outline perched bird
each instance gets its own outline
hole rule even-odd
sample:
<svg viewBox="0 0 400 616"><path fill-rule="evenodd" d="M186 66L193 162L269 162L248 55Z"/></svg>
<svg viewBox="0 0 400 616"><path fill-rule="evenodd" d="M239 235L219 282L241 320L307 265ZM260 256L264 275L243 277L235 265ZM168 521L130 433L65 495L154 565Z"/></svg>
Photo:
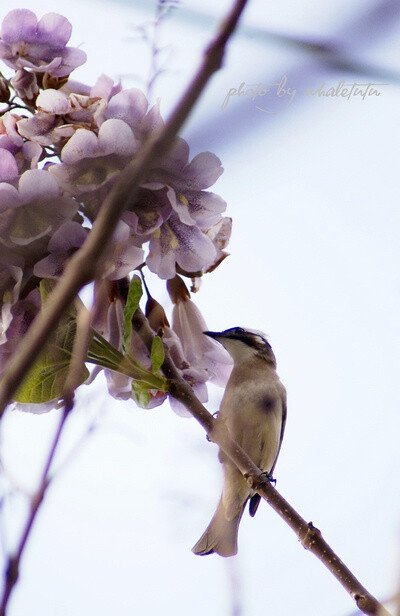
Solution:
<svg viewBox="0 0 400 616"><path fill-rule="evenodd" d="M217 420L224 423L230 434L261 470L271 475L274 469L282 442L286 418L286 391L276 372L276 360L270 344L262 333L254 330L235 327L218 333L207 331L203 333L222 344L234 360L234 366L225 390ZM246 480L230 459L220 450L219 457L223 467L224 482L222 494L216 511L208 527L192 550L195 554L206 555L214 552L226 557L237 553L237 537L239 525L246 503L250 499L249 509L250 515L254 516L261 497L249 488Z"/></svg>

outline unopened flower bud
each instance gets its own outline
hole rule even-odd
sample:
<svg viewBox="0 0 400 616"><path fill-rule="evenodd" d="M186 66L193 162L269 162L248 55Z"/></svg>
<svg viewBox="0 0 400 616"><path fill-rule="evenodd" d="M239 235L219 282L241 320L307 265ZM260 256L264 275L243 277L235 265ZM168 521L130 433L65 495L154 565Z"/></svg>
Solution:
<svg viewBox="0 0 400 616"><path fill-rule="evenodd" d="M190 293L185 284L180 276L176 275L174 278L167 280L167 290L173 303L177 304L182 301L187 301L190 297Z"/></svg>
<svg viewBox="0 0 400 616"><path fill-rule="evenodd" d="M13 78L11 79L11 83L16 93L20 98L24 100L31 101L35 98L39 91L38 85L35 73L26 71L25 69L18 69L15 74Z"/></svg>
<svg viewBox="0 0 400 616"><path fill-rule="evenodd" d="M8 84L8 79L7 81L4 77L0 77L0 102L2 103L6 103L9 101L10 97L10 92Z"/></svg>
<svg viewBox="0 0 400 616"><path fill-rule="evenodd" d="M155 332L158 332L160 328L163 329L170 326L166 315L162 305L153 298L150 295L146 304L145 313L152 328Z"/></svg>
<svg viewBox="0 0 400 616"><path fill-rule="evenodd" d="M61 88L69 80L69 75L61 77L57 77L52 75L48 73L44 73L42 79L42 89L54 89L56 90Z"/></svg>

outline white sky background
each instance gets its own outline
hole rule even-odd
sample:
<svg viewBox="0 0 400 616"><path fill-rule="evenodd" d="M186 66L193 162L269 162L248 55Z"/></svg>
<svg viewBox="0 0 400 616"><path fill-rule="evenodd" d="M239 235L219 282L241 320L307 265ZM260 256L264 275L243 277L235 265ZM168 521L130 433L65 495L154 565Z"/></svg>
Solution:
<svg viewBox="0 0 400 616"><path fill-rule="evenodd" d="M399 88L393 83L381 88L382 96L363 101L305 97L305 87L349 81L388 81L331 69L328 73L317 72L310 56L244 32L231 43L224 70L214 79L183 132L194 153L208 148L221 157L226 171L214 188L227 202L234 224L229 257L204 283L195 299L213 331L241 324L267 331L278 360L278 370L288 391L288 428L276 470L277 488L306 519L312 521L364 585L381 599L395 592L400 566L400 465L399 318L399 194L398 181L399 125L398 120ZM81 391L80 401L66 430L63 453L69 451L95 417L97 427L56 479L41 510L22 563L21 579L10 604L9 616L152 615L233 616L234 599L243 607L235 616L347 615L355 611L352 601L318 560L302 549L293 533L264 503L253 520L245 515L240 528L238 557L226 560L215 556L199 558L189 552L212 515L220 490L220 472L215 446L208 443L196 421L179 419L166 405L152 411L138 410L133 403L117 403L105 395L101 381ZM73 24L72 45L82 43L89 62L75 72L75 78L92 83L102 71L115 77L141 71L146 57L144 48L129 40L130 26L150 18L153 2L99 3L60 0L50 8L67 16ZM363 2L294 2L269 3L251 1L243 25L320 40L331 36L373 3ZM47 442L58 420L57 412L40 416L13 414L6 417L1 433L4 464L9 483L33 490ZM211 32L206 22L181 20L177 13L166 25L163 38L174 48L168 64L174 71L160 78L156 91L165 115L177 98ZM242 83L267 82L286 73L298 93L289 109L273 115L258 111L250 99L232 99L227 110L219 109L228 89ZM399 48L399 23L387 36L354 51L354 59L395 71ZM2 524L11 536L21 518L22 496L14 496ZM23 3L7 3L7 10L23 6L41 15L50 9L47 1L27 0ZM218 18L231 3L202 1L201 10ZM150 277L154 295L166 302L165 289ZM218 409L217 391L207 407L213 412ZM182 5L198 8L193 0Z"/></svg>

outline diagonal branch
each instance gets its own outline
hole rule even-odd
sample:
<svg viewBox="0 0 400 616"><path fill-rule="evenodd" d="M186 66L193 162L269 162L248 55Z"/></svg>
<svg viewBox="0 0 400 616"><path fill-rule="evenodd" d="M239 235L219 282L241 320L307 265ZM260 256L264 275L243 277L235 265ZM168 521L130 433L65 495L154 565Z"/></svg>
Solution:
<svg viewBox="0 0 400 616"><path fill-rule="evenodd" d="M63 314L83 286L95 279L98 272L100 259L123 212L133 200L141 182L145 179L151 168L155 159L169 150L177 133L185 122L210 78L222 66L226 45L233 33L248 0L236 0L216 35L204 52L204 56L199 68L163 129L146 143L141 154L121 174L117 183L105 199L98 216L86 241L67 264L64 274L49 297L12 358L0 384L0 418L15 391Z"/></svg>
<svg viewBox="0 0 400 616"><path fill-rule="evenodd" d="M265 478L265 474L258 468L239 445L231 439L229 432L222 423L217 422L214 418L200 402L187 382L181 376L165 349L166 356L162 369L165 375L170 381L169 393L183 404L204 428L210 440L216 443L231 459L247 480L249 485L260 494L289 526L295 532L304 548L311 551L329 570L355 601L359 610L366 614L380 616L390 616L389 612L378 601L359 581L323 538L320 530L310 522L306 522L298 513ZM133 325L149 349L155 335L142 311L138 309L133 318Z"/></svg>

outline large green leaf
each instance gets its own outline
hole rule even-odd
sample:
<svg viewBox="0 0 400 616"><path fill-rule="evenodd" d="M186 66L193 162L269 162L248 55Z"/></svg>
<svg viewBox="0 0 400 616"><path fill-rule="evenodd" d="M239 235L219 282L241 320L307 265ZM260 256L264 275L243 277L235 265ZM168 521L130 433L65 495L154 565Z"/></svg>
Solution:
<svg viewBox="0 0 400 616"><path fill-rule="evenodd" d="M64 385L69 369L76 330L76 311L71 307L62 318L57 328L21 384L14 397L15 401L23 403L41 403L60 398L63 393ZM42 304L54 285L53 281L43 280L40 285ZM88 378L89 372L84 365L81 376L80 385Z"/></svg>

